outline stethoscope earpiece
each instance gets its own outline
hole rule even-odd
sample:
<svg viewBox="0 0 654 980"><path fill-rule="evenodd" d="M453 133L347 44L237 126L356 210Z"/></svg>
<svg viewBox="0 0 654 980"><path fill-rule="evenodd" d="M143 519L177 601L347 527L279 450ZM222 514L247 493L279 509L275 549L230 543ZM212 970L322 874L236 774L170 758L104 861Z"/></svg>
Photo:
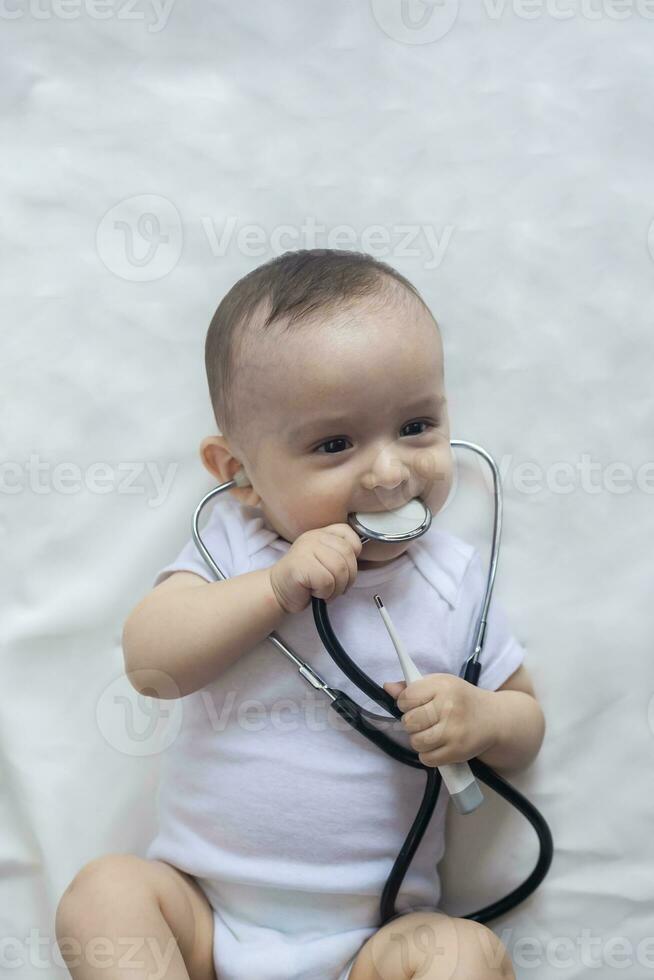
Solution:
<svg viewBox="0 0 654 980"><path fill-rule="evenodd" d="M245 469L242 466L235 474L233 478L234 484L239 487L248 487L252 485L246 473Z"/></svg>

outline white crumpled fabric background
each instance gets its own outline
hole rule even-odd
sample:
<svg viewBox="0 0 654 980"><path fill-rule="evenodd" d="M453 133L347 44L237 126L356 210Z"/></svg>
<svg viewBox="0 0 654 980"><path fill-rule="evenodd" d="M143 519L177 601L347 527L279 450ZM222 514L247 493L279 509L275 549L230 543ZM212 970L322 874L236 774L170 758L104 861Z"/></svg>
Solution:
<svg viewBox="0 0 654 980"><path fill-rule="evenodd" d="M652 15L646 0L480 0L474 3L370 2L210 3L143 0L7 0L2 9L3 458L3 612L0 956L13 980L66 977L54 940L53 910L79 866L107 851L143 852L152 832L159 757L177 708L140 699L122 675L121 630L127 614L190 535L191 512L212 482L196 455L199 442L213 427L202 362L205 330L222 294L246 271L287 248L326 246L365 249L390 262L418 285L442 325L453 435L491 449L504 471L505 531L496 587L511 617L547 717L546 741L534 764L510 780L544 812L557 848L550 873L534 897L491 925L508 947L520 978L645 977L654 974L653 794L654 716L651 631L654 466L652 462L654 259ZM466 819L452 817L444 877L448 911L462 915L508 892L531 872L537 849L530 826L489 792L487 805ZM485 547L489 529L488 496L477 465L461 456L460 492L438 520Z"/></svg>

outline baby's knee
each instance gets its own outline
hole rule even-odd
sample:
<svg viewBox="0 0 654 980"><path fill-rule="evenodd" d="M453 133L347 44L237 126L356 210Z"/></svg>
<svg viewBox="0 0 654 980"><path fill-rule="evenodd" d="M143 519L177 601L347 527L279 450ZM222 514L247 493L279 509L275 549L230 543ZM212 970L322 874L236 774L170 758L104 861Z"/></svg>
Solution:
<svg viewBox="0 0 654 980"><path fill-rule="evenodd" d="M418 980L468 980L472 976L477 980L516 980L506 948L489 928L471 920L456 918L437 912L413 912L404 915L382 927L363 947L351 974L351 980Z"/></svg>
<svg viewBox="0 0 654 980"><path fill-rule="evenodd" d="M143 891L146 879L143 871L146 860L135 855L117 853L104 855L90 861L79 870L61 895L57 906L55 918L55 931L58 936L67 935L83 922L101 915L103 910L109 909L114 901L127 894L133 895L135 889Z"/></svg>

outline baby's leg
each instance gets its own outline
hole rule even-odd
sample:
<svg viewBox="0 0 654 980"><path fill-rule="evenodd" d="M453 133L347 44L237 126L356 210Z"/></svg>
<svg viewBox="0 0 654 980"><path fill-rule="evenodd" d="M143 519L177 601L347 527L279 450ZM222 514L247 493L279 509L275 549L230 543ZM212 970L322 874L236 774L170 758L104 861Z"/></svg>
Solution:
<svg viewBox="0 0 654 980"><path fill-rule="evenodd" d="M81 869L61 896L56 912L55 927L58 945L73 980L171 980L216 980L213 964L213 912L203 892L193 878L163 861L149 860L129 854L110 854L91 861Z"/></svg>
<svg viewBox="0 0 654 980"><path fill-rule="evenodd" d="M516 980L508 953L502 943L486 926L467 919L452 917L436 912L412 912L393 920L382 927L363 945L349 975L349 980L446 980Z"/></svg>

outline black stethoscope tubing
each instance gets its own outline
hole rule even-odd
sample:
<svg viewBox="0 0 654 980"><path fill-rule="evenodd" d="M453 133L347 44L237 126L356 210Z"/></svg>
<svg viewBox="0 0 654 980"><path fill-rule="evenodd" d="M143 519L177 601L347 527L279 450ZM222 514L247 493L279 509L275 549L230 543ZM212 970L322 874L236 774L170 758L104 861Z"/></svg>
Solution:
<svg viewBox="0 0 654 980"><path fill-rule="evenodd" d="M395 911L395 901L414 855L424 835L437 803L442 781L438 768L423 765L416 752L397 743L366 719L366 711L342 691L331 687L331 693L336 696L329 705L355 729L393 758L405 764L426 771L425 789L419 810L394 863L381 896L380 907L380 926L405 913ZM469 759L468 763L474 775L523 814L535 830L540 847L538 860L532 872L519 886L502 898L479 910L461 917L484 923L503 915L525 900L540 884L548 872L553 856L553 842L550 830L543 816L529 800L494 770L478 759ZM326 601L312 596L312 609L317 630L328 653L343 672L361 691L398 719L403 715L393 697L376 684L348 655L334 633L328 614ZM463 679L476 685L482 668L479 662L468 661Z"/></svg>

